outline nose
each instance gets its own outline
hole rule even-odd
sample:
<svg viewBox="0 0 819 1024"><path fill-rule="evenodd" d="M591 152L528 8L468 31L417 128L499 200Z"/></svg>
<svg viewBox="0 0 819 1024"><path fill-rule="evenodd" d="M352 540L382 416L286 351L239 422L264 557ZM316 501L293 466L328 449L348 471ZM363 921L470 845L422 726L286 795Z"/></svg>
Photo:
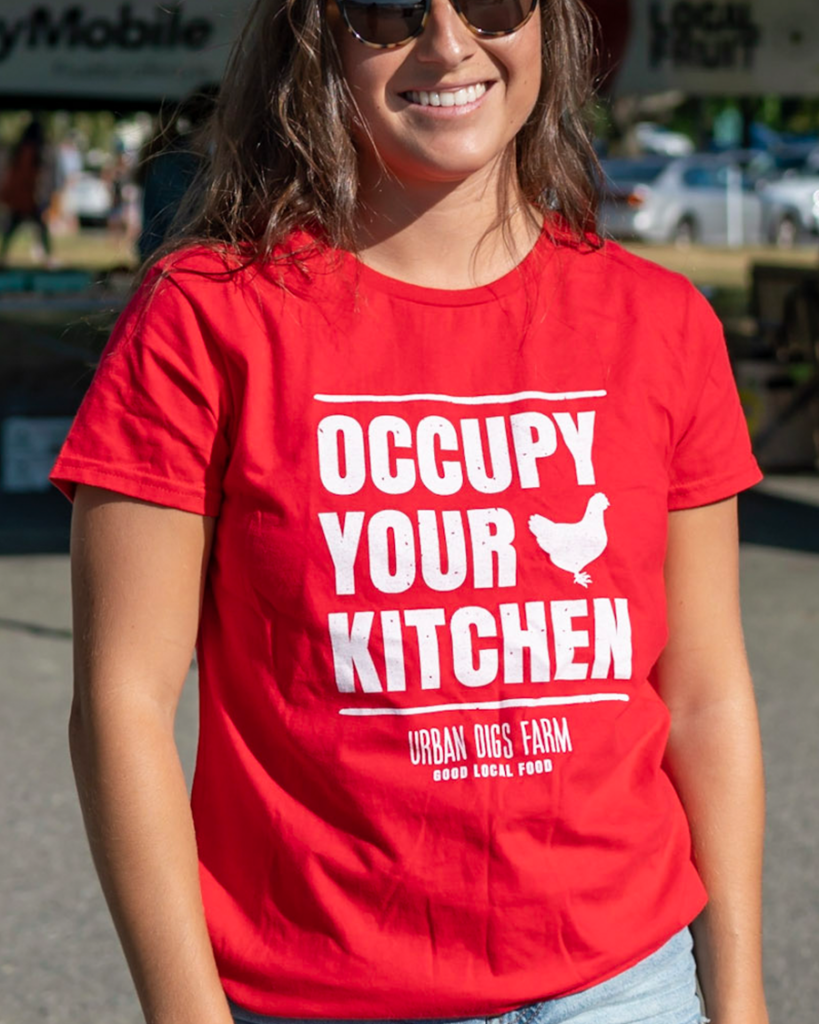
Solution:
<svg viewBox="0 0 819 1024"><path fill-rule="evenodd" d="M473 52L476 44L476 38L462 21L450 0L431 0L431 6L424 30L416 41L415 56L420 62L440 64L451 67L457 66Z"/></svg>

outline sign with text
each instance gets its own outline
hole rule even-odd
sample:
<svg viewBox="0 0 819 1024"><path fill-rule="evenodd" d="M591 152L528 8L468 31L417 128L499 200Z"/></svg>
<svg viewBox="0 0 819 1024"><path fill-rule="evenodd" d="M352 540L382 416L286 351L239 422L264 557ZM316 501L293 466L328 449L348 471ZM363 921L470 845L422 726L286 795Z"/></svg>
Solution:
<svg viewBox="0 0 819 1024"><path fill-rule="evenodd" d="M45 492L51 489L48 477L60 448L71 426L72 417L36 417L15 416L0 420L0 493L28 493Z"/></svg>
<svg viewBox="0 0 819 1024"><path fill-rule="evenodd" d="M180 99L194 89L219 80L247 3L243 0L187 0L177 3L157 3L151 0L112 3L108 0L49 0L45 2L0 0L0 95L34 96L122 100Z"/></svg>
<svg viewBox="0 0 819 1024"><path fill-rule="evenodd" d="M633 0L631 7L631 34L622 64L615 78L614 89L617 94L648 94L677 88L691 95L757 95L765 93L799 96L819 95L819 49L816 42L819 31L819 2L815 0L745 0L741 2L710 0ZM590 6L604 6L604 0L592 0Z"/></svg>
<svg viewBox="0 0 819 1024"><path fill-rule="evenodd" d="M219 80L249 0L180 0L176 2L89 0L0 0L0 95L95 100L155 101L181 98L195 88ZM679 89L693 95L757 95L764 92L806 96L819 95L819 1L811 0L585 0L601 23L604 71L612 64L618 69L610 81L618 94L643 94Z"/></svg>

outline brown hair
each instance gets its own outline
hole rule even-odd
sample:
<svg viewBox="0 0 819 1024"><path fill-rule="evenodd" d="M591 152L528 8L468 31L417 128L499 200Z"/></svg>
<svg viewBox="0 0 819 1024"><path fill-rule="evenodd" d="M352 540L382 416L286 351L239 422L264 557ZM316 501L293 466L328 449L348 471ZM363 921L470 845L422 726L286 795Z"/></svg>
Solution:
<svg viewBox="0 0 819 1024"><path fill-rule="evenodd" d="M231 55L209 130L208 157L175 222L172 238L149 260L148 267L163 255L193 242L242 255L241 265L266 260L294 228L309 225L333 247L354 251L358 177L356 152L350 129L356 105L344 79L332 32L323 11L323 0L256 0ZM543 212L559 211L576 243L599 247L594 231L597 201L593 175L598 165L586 121L593 76L593 20L582 0L540 0L543 14L543 72L540 92L530 117L517 136L513 163L508 162L506 174L516 174L525 200Z"/></svg>

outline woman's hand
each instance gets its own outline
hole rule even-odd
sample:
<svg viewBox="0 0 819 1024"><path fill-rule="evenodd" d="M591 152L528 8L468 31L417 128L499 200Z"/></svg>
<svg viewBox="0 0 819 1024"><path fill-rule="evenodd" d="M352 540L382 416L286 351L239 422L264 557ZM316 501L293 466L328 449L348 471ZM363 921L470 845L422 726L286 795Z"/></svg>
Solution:
<svg viewBox="0 0 819 1024"><path fill-rule="evenodd" d="M174 715L195 643L215 520L127 498L101 489L78 486L72 522L72 577L74 606L75 686L70 725L71 755L92 853L147 1019L152 1024L231 1024L231 1015L220 984L205 923L199 885L197 854L187 791L173 736Z"/></svg>
<svg viewBox="0 0 819 1024"><path fill-rule="evenodd" d="M669 640L658 665L658 690L672 713L666 766L684 804L691 828L694 858L709 895L709 904L692 927L701 986L711 1024L767 1024L761 965L761 878L764 812L762 759L756 705L744 647L739 606L736 498L707 506L670 513L666 564Z"/></svg>

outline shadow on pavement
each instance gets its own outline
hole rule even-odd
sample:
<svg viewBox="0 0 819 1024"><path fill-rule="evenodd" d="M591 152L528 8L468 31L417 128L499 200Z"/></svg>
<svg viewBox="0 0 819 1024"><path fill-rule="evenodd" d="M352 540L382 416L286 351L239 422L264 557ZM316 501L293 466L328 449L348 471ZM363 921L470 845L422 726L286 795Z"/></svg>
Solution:
<svg viewBox="0 0 819 1024"><path fill-rule="evenodd" d="M21 621L0 617L0 631L22 632L29 635L54 639L71 640L73 635L70 629L43 626L39 624Z"/></svg>
<svg viewBox="0 0 819 1024"><path fill-rule="evenodd" d="M819 553L819 505L809 503L753 490L739 496L739 524L741 542L810 553Z"/></svg>

